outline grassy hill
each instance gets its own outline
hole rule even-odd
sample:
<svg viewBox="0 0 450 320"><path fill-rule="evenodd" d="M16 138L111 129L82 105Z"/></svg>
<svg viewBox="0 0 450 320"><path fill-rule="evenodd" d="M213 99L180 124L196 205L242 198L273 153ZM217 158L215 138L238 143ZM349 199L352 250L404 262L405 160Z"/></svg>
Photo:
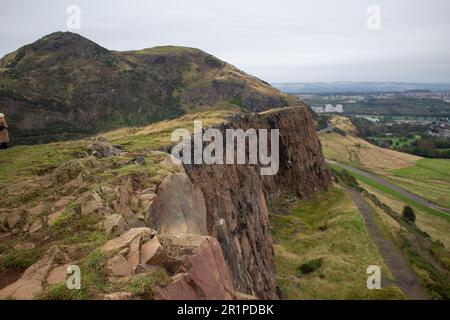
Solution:
<svg viewBox="0 0 450 320"><path fill-rule="evenodd" d="M132 190L135 198L144 193L154 193L158 184L166 177L180 170L170 161L168 154L157 150L170 143L171 132L177 128L191 129L194 119L201 118L205 126L215 125L225 122L234 112L227 110L191 114L172 120L163 121L143 127L135 128L124 128L109 132L104 135L73 141L60 142L38 145L17 146L0 152L0 186L2 193L0 200L0 232L2 236L0 246L0 288L15 281L22 272L39 260L52 248L56 246L71 249L84 271L83 290L64 297L66 299L92 298L97 293L109 290L123 290L126 284L115 284L107 286L104 274L99 274L99 270L92 267L92 263L98 263L95 250L111 239L112 235L99 225L110 213L97 211L82 215L82 208L94 200L89 195L97 194L102 196L102 200L109 204L117 210L117 195ZM111 141L114 145L121 144L125 149L122 153L115 156L98 158L91 156L94 143L105 143L111 146ZM15 249L17 244L33 242L39 244L22 250ZM142 212L142 202L136 201L130 206L137 212ZM54 295L60 297L61 292L49 292L50 296L42 297L47 299ZM137 164L135 158L140 158L142 162Z"/></svg>
<svg viewBox="0 0 450 320"><path fill-rule="evenodd" d="M122 52L111 51L77 34L66 32L57 32L46 36L7 55L0 60L0 108L9 122L12 144L38 143L84 137L96 133L127 126L141 126L166 119L172 119L191 112L224 109L239 109L259 112L272 108L300 104L299 100L280 92L265 82L247 74L227 63L198 49L183 47L169 46Z"/></svg>

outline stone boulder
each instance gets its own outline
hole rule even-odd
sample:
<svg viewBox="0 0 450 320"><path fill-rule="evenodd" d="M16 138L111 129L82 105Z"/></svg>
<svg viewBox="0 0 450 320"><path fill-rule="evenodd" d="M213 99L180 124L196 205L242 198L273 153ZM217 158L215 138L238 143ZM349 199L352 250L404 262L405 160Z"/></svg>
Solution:
<svg viewBox="0 0 450 320"><path fill-rule="evenodd" d="M70 263L64 265L60 265L54 268L50 272L48 276L47 277L47 283L50 285L63 284L66 282L67 276L67 270L70 265Z"/></svg>
<svg viewBox="0 0 450 320"><path fill-rule="evenodd" d="M154 238L145 243L141 246L140 255L140 263L142 264L157 265L164 266L168 259L166 251L159 241L159 239L155 236Z"/></svg>
<svg viewBox="0 0 450 320"><path fill-rule="evenodd" d="M205 299L212 300L229 300L235 298L233 283L219 243L214 237L198 237L198 245L194 248L192 254L183 255L181 266L178 268L177 273L171 280L170 284L163 288L157 289L155 300L201 300Z"/></svg>
<svg viewBox="0 0 450 320"><path fill-rule="evenodd" d="M0 290L0 299L14 298L21 300L29 300L34 298L43 291L44 285L48 275L53 266L55 261L67 261L68 257L60 250L56 246L47 251L46 255L26 270L19 280Z"/></svg>
<svg viewBox="0 0 450 320"><path fill-rule="evenodd" d="M60 185L65 184L74 179L78 177L81 173L85 171L85 167L81 161L77 159L75 159L63 163L53 170L51 174L50 181L51 179L51 184L56 185Z"/></svg>
<svg viewBox="0 0 450 320"><path fill-rule="evenodd" d="M19 243L14 246L14 248L16 251L31 250L35 248L36 247L34 243L28 242L26 243Z"/></svg>
<svg viewBox="0 0 450 320"><path fill-rule="evenodd" d="M130 229L126 232L120 236L109 241L101 247L101 250L106 253L111 253L118 252L124 249L127 249L136 238L140 238L140 241L145 242L152 238L155 234L155 231L146 227L141 228L134 228Z"/></svg>
<svg viewBox="0 0 450 320"><path fill-rule="evenodd" d="M104 158L114 156L118 156L122 154L123 150L122 146L113 145L104 139L100 138L95 141L92 144L89 148L91 155L97 158Z"/></svg>
<svg viewBox="0 0 450 320"><path fill-rule="evenodd" d="M124 256L119 254L113 257L106 262L105 270L108 276L113 277L128 277L133 275L133 271L132 267L125 258Z"/></svg>
<svg viewBox="0 0 450 320"><path fill-rule="evenodd" d="M4 209L0 209L0 231L6 232L10 231L18 226L22 221L22 216L18 211L14 210Z"/></svg>
<svg viewBox="0 0 450 320"><path fill-rule="evenodd" d="M80 201L80 206L81 214L84 215L90 214L94 212L102 207L102 200L98 194L94 192L86 192L81 196Z"/></svg>
<svg viewBox="0 0 450 320"><path fill-rule="evenodd" d="M102 296L102 300L129 300L133 299L133 293L127 292L118 292L114 293L106 294Z"/></svg>
<svg viewBox="0 0 450 320"><path fill-rule="evenodd" d="M111 215L106 217L105 221L100 222L100 228L106 232L114 237L119 236L129 229L128 225L125 220L121 215L117 214L113 214Z"/></svg>

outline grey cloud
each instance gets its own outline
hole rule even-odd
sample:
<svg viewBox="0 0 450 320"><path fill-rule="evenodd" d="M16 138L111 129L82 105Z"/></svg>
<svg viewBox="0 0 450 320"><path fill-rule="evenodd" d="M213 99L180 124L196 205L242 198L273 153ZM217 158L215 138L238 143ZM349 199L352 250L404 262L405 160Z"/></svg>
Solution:
<svg viewBox="0 0 450 320"><path fill-rule="evenodd" d="M304 1L294 0L230 0L226 1L204 0L177 1L173 0L158 1L48 0L33 1L16 0L2 0L1 4L0 21L0 52L1 56L54 31L65 30L67 6L71 4L79 5L82 11L82 28L79 33L110 49L128 50L167 44L182 45L197 47L209 52L267 81L324 81L343 80L380 81L389 80L426 82L450 80L450 20L447 16L450 8L450 2L446 0L345 0L341 1L329 0ZM372 4L378 5L382 12L382 29L375 31L366 29L366 8Z"/></svg>

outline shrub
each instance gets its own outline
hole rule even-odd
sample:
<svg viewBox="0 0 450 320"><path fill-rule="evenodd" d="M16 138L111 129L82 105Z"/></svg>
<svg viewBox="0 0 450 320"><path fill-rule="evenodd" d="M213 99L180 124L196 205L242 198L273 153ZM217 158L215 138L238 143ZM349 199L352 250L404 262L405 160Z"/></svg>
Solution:
<svg viewBox="0 0 450 320"><path fill-rule="evenodd" d="M338 182L341 181L346 185L349 187L358 191L362 191L363 189L359 186L358 182L354 176L350 174L347 170L338 170L334 168L331 168L332 175L336 178Z"/></svg>
<svg viewBox="0 0 450 320"><path fill-rule="evenodd" d="M410 222L415 223L416 217L414 210L409 206L405 206L403 210L402 215L404 219Z"/></svg>
<svg viewBox="0 0 450 320"><path fill-rule="evenodd" d="M25 269L27 268L39 260L42 255L42 250L38 248L34 249L17 251L14 251L2 257L0 261L0 267L16 269Z"/></svg>
<svg viewBox="0 0 450 320"><path fill-rule="evenodd" d="M307 262L301 265L300 264L299 271L301 275L306 275L311 273L317 270L322 267L323 263L323 259L321 258L317 258L319 259L314 259Z"/></svg>

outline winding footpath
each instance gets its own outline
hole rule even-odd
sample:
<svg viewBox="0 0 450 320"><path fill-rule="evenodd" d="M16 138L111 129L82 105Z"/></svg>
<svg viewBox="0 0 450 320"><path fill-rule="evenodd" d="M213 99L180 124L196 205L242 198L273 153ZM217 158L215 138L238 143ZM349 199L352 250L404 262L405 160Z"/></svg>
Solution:
<svg viewBox="0 0 450 320"><path fill-rule="evenodd" d="M360 212L365 222L369 235L374 243L377 247L384 261L391 272L395 279L394 282L402 291L408 299L415 300L424 300L429 299L423 288L420 285L418 277L410 267L404 254L394 243L383 236L374 218L376 214L373 209L369 206L359 192L352 189L347 189L351 199L355 204ZM382 285L388 283L382 279Z"/></svg>

